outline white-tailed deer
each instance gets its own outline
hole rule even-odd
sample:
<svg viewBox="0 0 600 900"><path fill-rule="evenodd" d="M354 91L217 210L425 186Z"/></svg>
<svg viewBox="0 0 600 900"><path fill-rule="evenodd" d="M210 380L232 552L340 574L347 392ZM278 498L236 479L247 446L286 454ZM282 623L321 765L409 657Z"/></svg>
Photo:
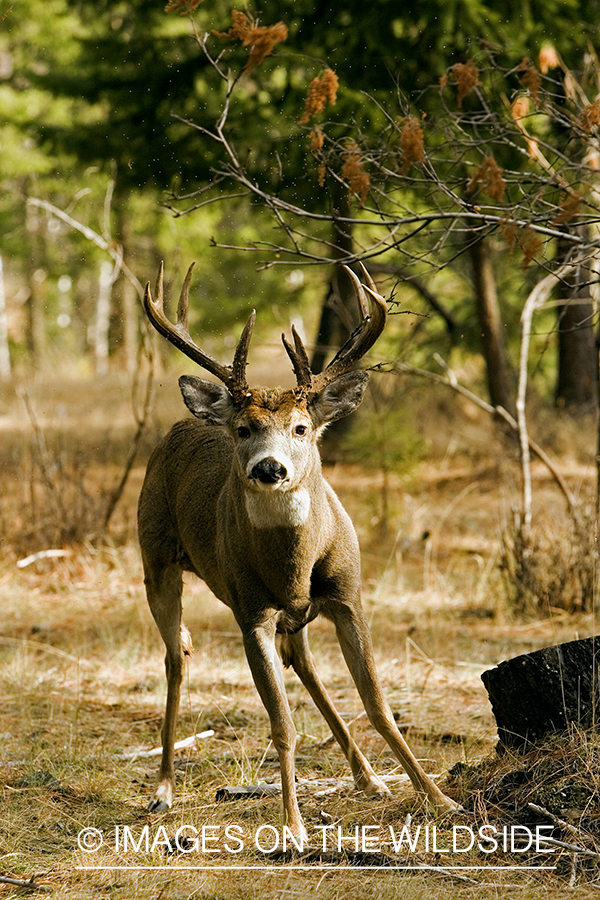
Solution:
<svg viewBox="0 0 600 900"><path fill-rule="evenodd" d="M294 770L295 731L284 685L283 666L292 666L326 720L348 760L356 785L368 794L390 793L359 749L333 705L319 677L307 640L307 624L319 614L333 621L342 651L371 722L390 746L418 791L439 814L457 808L423 770L398 730L375 670L372 642L361 604L359 547L353 525L337 497L322 475L317 438L327 424L353 411L362 400L369 374L351 369L375 342L385 326L387 306L365 271L366 287L350 270L363 320L322 374L312 374L303 344L293 328L293 346L282 337L297 379L296 389L248 387L245 372L254 312L244 329L231 366L219 363L196 345L188 333L187 314L192 265L182 288L175 326L164 314L162 265L154 301L147 285L144 306L153 326L183 353L220 380L220 384L185 375L178 379L185 403L196 418L178 422L150 458L139 504L139 532L148 602L166 646L167 703L162 733L162 757L158 785L149 809L160 812L171 806L174 788L174 741L184 657L191 649L190 635L182 622L182 571L194 572L231 609L240 628L252 676L270 719L272 739L279 757L285 823L296 836L306 834L296 798ZM275 645L276 634L281 635L281 660Z"/></svg>

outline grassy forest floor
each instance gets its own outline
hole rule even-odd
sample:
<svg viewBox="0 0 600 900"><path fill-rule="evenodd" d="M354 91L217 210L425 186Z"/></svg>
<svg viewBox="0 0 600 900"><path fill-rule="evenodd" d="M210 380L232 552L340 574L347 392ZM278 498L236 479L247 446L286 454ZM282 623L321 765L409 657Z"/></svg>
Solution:
<svg viewBox="0 0 600 900"><path fill-rule="evenodd" d="M355 521L362 546L365 606L373 633L379 671L393 709L415 754L465 808L454 821L438 822L416 803L411 787L400 780L390 800L367 800L342 781L349 769L325 725L293 674L286 678L298 733L297 766L303 815L313 836L324 825L340 826L344 845L290 859L269 851L280 823L279 797L216 802L220 786L278 781L266 714L254 690L233 616L199 582L187 577L184 618L196 645L185 678L178 734L183 737L211 728L215 735L179 755L177 801L169 814L145 812L159 763L156 759L125 760L122 755L157 746L165 696L163 649L145 602L135 531L135 505L148 452L160 433L183 412L172 375L160 387L157 411L111 527L112 539L65 546L65 556L42 559L20 569L16 562L36 550L63 549L56 541L56 519L75 511L93 522L109 489L116 483L133 429L128 388L116 379L97 384L52 376L29 383L27 403L6 386L0 396L1 529L4 549L0 565L0 697L1 769L0 875L33 880L57 898L197 898L312 897L452 898L596 896L600 875L570 852L445 852L452 825L516 824L539 784L501 805L493 804L485 788L500 777L495 757L496 731L480 672L508 657L595 632L594 614L552 608L526 618L515 615L499 574L501 538L519 501L518 450L483 417L437 389L414 388L406 400L421 443L418 456L384 475L354 451L354 460L326 467L326 475ZM398 775L398 765L366 720L329 625L317 619L310 627L312 648L335 703L380 774ZM547 415L536 437L553 451L570 486L582 496L593 486L594 425ZM560 539L565 519L564 500L544 469L535 464L535 525ZM404 826L439 829L436 848L421 842L394 855L389 836ZM168 854L168 843L181 826L206 827L205 850ZM103 845L93 852L78 847L78 835L90 827ZM366 850L356 845L356 826L372 838ZM574 808L568 813L574 828L590 810ZM245 846L224 834L234 824ZM259 830L264 840L262 852L253 843ZM0 883L0 894L19 890Z"/></svg>

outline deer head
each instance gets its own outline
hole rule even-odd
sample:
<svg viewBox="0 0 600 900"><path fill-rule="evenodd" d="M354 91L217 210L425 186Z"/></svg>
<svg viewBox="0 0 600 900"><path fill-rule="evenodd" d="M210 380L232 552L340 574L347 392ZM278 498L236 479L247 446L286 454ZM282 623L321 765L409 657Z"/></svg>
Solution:
<svg viewBox="0 0 600 900"><path fill-rule="evenodd" d="M297 383L294 389L249 387L246 378L247 355L255 319L255 312L250 315L236 348L232 365L222 364L201 349L191 338L188 325L189 293L194 263L187 272L178 303L176 325L170 322L164 311L163 270L160 266L154 301L147 284L143 302L148 316L157 330L189 358L216 377L221 383L209 382L193 376L181 376L179 382L184 401L193 415L209 424L228 428L236 444L235 469L251 491L289 491L297 488L310 468L315 465L317 438L327 424L352 412L361 403L369 376L363 371L350 371L375 342L385 326L387 310L384 298L379 294L363 266L362 271L367 283L363 285L351 269L344 267L352 280L362 317L361 322L322 373L312 373L306 351L296 329L292 327L292 344L282 335L283 344L292 364ZM372 310L370 314L367 297L371 298Z"/></svg>

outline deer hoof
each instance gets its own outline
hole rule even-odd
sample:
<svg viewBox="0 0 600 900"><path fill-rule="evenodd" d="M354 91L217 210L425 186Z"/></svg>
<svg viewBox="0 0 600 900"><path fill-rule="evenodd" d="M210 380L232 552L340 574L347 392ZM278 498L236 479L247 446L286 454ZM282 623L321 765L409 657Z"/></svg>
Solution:
<svg viewBox="0 0 600 900"><path fill-rule="evenodd" d="M153 812L160 813L168 811L172 805L173 791L172 785L163 783L159 785L154 796L148 805L148 811Z"/></svg>
<svg viewBox="0 0 600 900"><path fill-rule="evenodd" d="M164 800L160 800L157 798L153 798L148 805L148 811L151 812L160 813L168 811L171 807Z"/></svg>
<svg viewBox="0 0 600 900"><path fill-rule="evenodd" d="M391 796L391 790L386 784L375 775L372 775L369 779L357 784L357 787L362 790L367 797L375 799L383 799Z"/></svg>
<svg viewBox="0 0 600 900"><path fill-rule="evenodd" d="M434 808L437 815L442 815L450 813L464 812L464 808L457 802L443 794L442 795L442 800L435 803Z"/></svg>

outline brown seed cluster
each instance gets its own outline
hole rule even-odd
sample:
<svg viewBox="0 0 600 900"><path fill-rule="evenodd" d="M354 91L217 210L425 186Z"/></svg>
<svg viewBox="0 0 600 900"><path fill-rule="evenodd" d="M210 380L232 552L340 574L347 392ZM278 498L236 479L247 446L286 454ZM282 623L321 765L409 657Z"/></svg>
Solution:
<svg viewBox="0 0 600 900"><path fill-rule="evenodd" d="M282 22L269 26L259 26L242 11L232 10L232 17L233 26L228 31L223 33L212 30L214 36L229 40L238 40L242 42L242 46L251 48L249 57L242 73L247 74L263 62L266 57L271 54L276 45L288 37L288 27Z"/></svg>
<svg viewBox="0 0 600 900"><path fill-rule="evenodd" d="M361 204L364 205L370 189L370 178L368 174L365 170L361 152L359 145L355 142L351 141L346 148L344 152L344 160L341 171L342 176L348 184L350 192L357 196Z"/></svg>
<svg viewBox="0 0 600 900"><path fill-rule="evenodd" d="M542 82L542 78L540 72L535 66L531 64L529 58L525 57L522 61L517 70L523 72L520 78L521 84L528 90L532 101L537 108L540 105L539 92Z"/></svg>
<svg viewBox="0 0 600 900"><path fill-rule="evenodd" d="M517 239L518 232L518 228L515 222L508 219L500 222L500 229L506 241L509 254L512 256Z"/></svg>
<svg viewBox="0 0 600 900"><path fill-rule="evenodd" d="M322 161L322 155L320 152L324 145L325 136L321 126L316 124L309 133L310 148L317 161L320 161L318 167L318 182L321 187L324 186L326 174L326 166Z"/></svg>
<svg viewBox="0 0 600 900"><path fill-rule="evenodd" d="M488 156L475 171L467 187L467 193L472 194L478 186L485 193L494 199L499 202L503 202L506 185L502 173L502 169L496 162L493 157Z"/></svg>
<svg viewBox="0 0 600 900"><path fill-rule="evenodd" d="M325 108L327 104L334 105L337 97L338 83L338 78L334 71L329 68L325 68L322 74L314 78L310 83L305 101L304 112L300 120L300 124L305 124L311 118L319 113Z"/></svg>
<svg viewBox="0 0 600 900"><path fill-rule="evenodd" d="M522 269L526 269L535 258L539 255L543 248L543 243L538 234L529 227L524 230L522 237L520 237L519 242L523 255L521 262Z"/></svg>
<svg viewBox="0 0 600 900"><path fill-rule="evenodd" d="M451 67L451 72L457 87L457 93L458 107L461 108L463 99L479 84L479 71L473 60L469 60L465 63L457 63Z"/></svg>
<svg viewBox="0 0 600 900"><path fill-rule="evenodd" d="M578 120L580 125L583 130L589 133L599 126L600 122L600 100L597 100L583 107L579 114Z"/></svg>
<svg viewBox="0 0 600 900"><path fill-rule="evenodd" d="M415 116L406 116L397 120L401 126L400 141L402 161L401 172L402 175L407 175L413 163L423 164L425 160L425 152L423 132L420 121Z"/></svg>
<svg viewBox="0 0 600 900"><path fill-rule="evenodd" d="M514 221L507 219L500 223L500 228L507 243L509 253L511 256L517 243L522 252L521 267L526 270L535 257L539 255L543 248L543 242L537 233L530 226L521 231Z"/></svg>
<svg viewBox="0 0 600 900"><path fill-rule="evenodd" d="M318 125L313 127L309 135L310 142L310 146L311 150L315 153L323 147L324 143L324 134L321 126Z"/></svg>
<svg viewBox="0 0 600 900"><path fill-rule="evenodd" d="M554 224L559 225L565 224L572 220L578 210L582 195L576 191L570 191L569 193L565 193L559 204L559 211L553 221Z"/></svg>

